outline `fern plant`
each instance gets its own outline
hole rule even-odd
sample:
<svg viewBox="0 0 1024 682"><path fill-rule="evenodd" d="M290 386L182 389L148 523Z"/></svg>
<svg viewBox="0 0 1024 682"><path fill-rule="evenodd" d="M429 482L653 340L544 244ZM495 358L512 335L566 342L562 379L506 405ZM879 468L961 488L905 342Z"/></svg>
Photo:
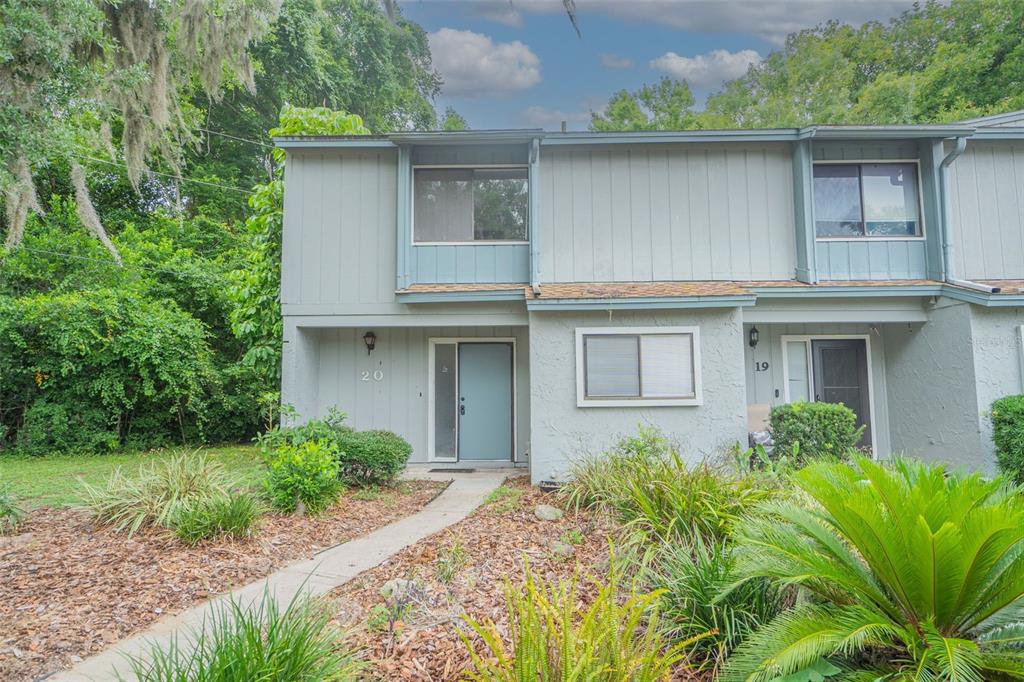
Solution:
<svg viewBox="0 0 1024 682"><path fill-rule="evenodd" d="M802 588L809 598L760 629L733 653L723 671L722 682L772 680L826 664L840 665L848 679L951 680L970 682L1024 677L1024 497L1002 480L948 472L943 467L897 459L887 467L860 456L852 464L822 463L811 465L795 475L793 480L817 505L807 509L790 502L774 503L763 514L748 519L737 529L736 569L743 579L767 578Z"/></svg>
<svg viewBox="0 0 1024 682"><path fill-rule="evenodd" d="M659 682L669 679L675 666L682 662L693 639L672 644L665 639L659 626L658 604L661 592L642 594L633 589L623 596L618 571L611 570L607 582L596 585L596 596L589 606L579 614L579 578L551 585L533 576L527 564L525 583L521 588L506 582L505 590L511 648L507 646L494 622L483 624L467 617L467 623L483 641L488 655L479 655L467 636L462 637L471 654L473 668L467 674L467 679L476 682L519 682L525 680L540 682L616 682L627 679L633 682Z"/></svg>

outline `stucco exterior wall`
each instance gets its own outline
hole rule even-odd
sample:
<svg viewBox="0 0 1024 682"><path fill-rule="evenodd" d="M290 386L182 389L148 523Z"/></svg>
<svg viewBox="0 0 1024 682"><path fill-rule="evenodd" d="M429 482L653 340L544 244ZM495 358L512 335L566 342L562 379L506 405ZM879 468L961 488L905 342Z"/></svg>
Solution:
<svg viewBox="0 0 1024 682"><path fill-rule="evenodd" d="M981 452L987 469L994 469L995 458L991 424L987 416L993 401L1004 396L1014 394L1024 394L1024 366L1024 351L1021 347L1020 328L1024 323L1024 308L1001 308L995 309L975 307L972 312L972 329L978 412L980 416Z"/></svg>
<svg viewBox="0 0 1024 682"><path fill-rule="evenodd" d="M884 325L887 382L889 393L889 419L894 452L930 460L954 463L965 467L987 469L987 463L982 450L972 345L971 305L942 299L929 313L929 321L923 324L902 324Z"/></svg>
<svg viewBox="0 0 1024 682"><path fill-rule="evenodd" d="M531 477L534 482L564 477L572 461L580 456L605 450L620 437L635 433L639 424L656 425L680 445L682 452L693 461L715 454L723 448L746 439L745 394L742 322L739 308L700 311L616 312L609 318L608 313L582 313L534 312L530 314L531 415ZM575 331L577 327L638 326L671 326L676 325L699 326L701 334L701 361L703 384L703 405L680 407L577 407L576 384Z"/></svg>

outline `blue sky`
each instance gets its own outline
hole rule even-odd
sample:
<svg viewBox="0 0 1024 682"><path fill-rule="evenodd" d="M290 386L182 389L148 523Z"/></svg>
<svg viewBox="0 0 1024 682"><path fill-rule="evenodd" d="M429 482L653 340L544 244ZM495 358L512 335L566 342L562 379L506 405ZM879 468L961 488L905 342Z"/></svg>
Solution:
<svg viewBox="0 0 1024 682"><path fill-rule="evenodd" d="M575 0L582 37L577 38L559 0L406 0L401 3L404 14L428 31L435 67L445 81L438 103L440 111L452 104L476 129L538 127L554 130L565 119L570 129L586 129L590 110L599 110L614 92L656 82L662 75L688 79L700 104L706 95L717 90L724 80L744 73L748 65L781 46L787 34L831 18L857 24L870 19L885 20L912 6L910 0L794 0Z"/></svg>

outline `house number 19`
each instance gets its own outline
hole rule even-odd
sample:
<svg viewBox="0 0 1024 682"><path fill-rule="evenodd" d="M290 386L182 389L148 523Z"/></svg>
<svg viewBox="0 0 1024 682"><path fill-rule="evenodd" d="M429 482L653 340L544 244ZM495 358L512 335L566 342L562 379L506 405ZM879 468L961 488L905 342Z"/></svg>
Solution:
<svg viewBox="0 0 1024 682"><path fill-rule="evenodd" d="M766 372L769 368L769 362L765 361L760 361L755 363L755 370L758 372Z"/></svg>
<svg viewBox="0 0 1024 682"><path fill-rule="evenodd" d="M381 381L384 376L383 370L378 369L372 372L365 370L361 372L361 381L368 382L372 380L375 381Z"/></svg>

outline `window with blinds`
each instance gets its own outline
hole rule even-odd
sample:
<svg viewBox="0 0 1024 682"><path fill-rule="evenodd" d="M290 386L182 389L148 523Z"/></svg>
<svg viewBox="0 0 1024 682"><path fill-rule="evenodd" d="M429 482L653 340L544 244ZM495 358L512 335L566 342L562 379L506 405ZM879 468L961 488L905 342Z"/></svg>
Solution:
<svg viewBox="0 0 1024 682"><path fill-rule="evenodd" d="M657 327L652 330L623 328L577 330L578 399L580 405L614 406L637 405L686 405L701 404L698 353L698 332L697 328Z"/></svg>

